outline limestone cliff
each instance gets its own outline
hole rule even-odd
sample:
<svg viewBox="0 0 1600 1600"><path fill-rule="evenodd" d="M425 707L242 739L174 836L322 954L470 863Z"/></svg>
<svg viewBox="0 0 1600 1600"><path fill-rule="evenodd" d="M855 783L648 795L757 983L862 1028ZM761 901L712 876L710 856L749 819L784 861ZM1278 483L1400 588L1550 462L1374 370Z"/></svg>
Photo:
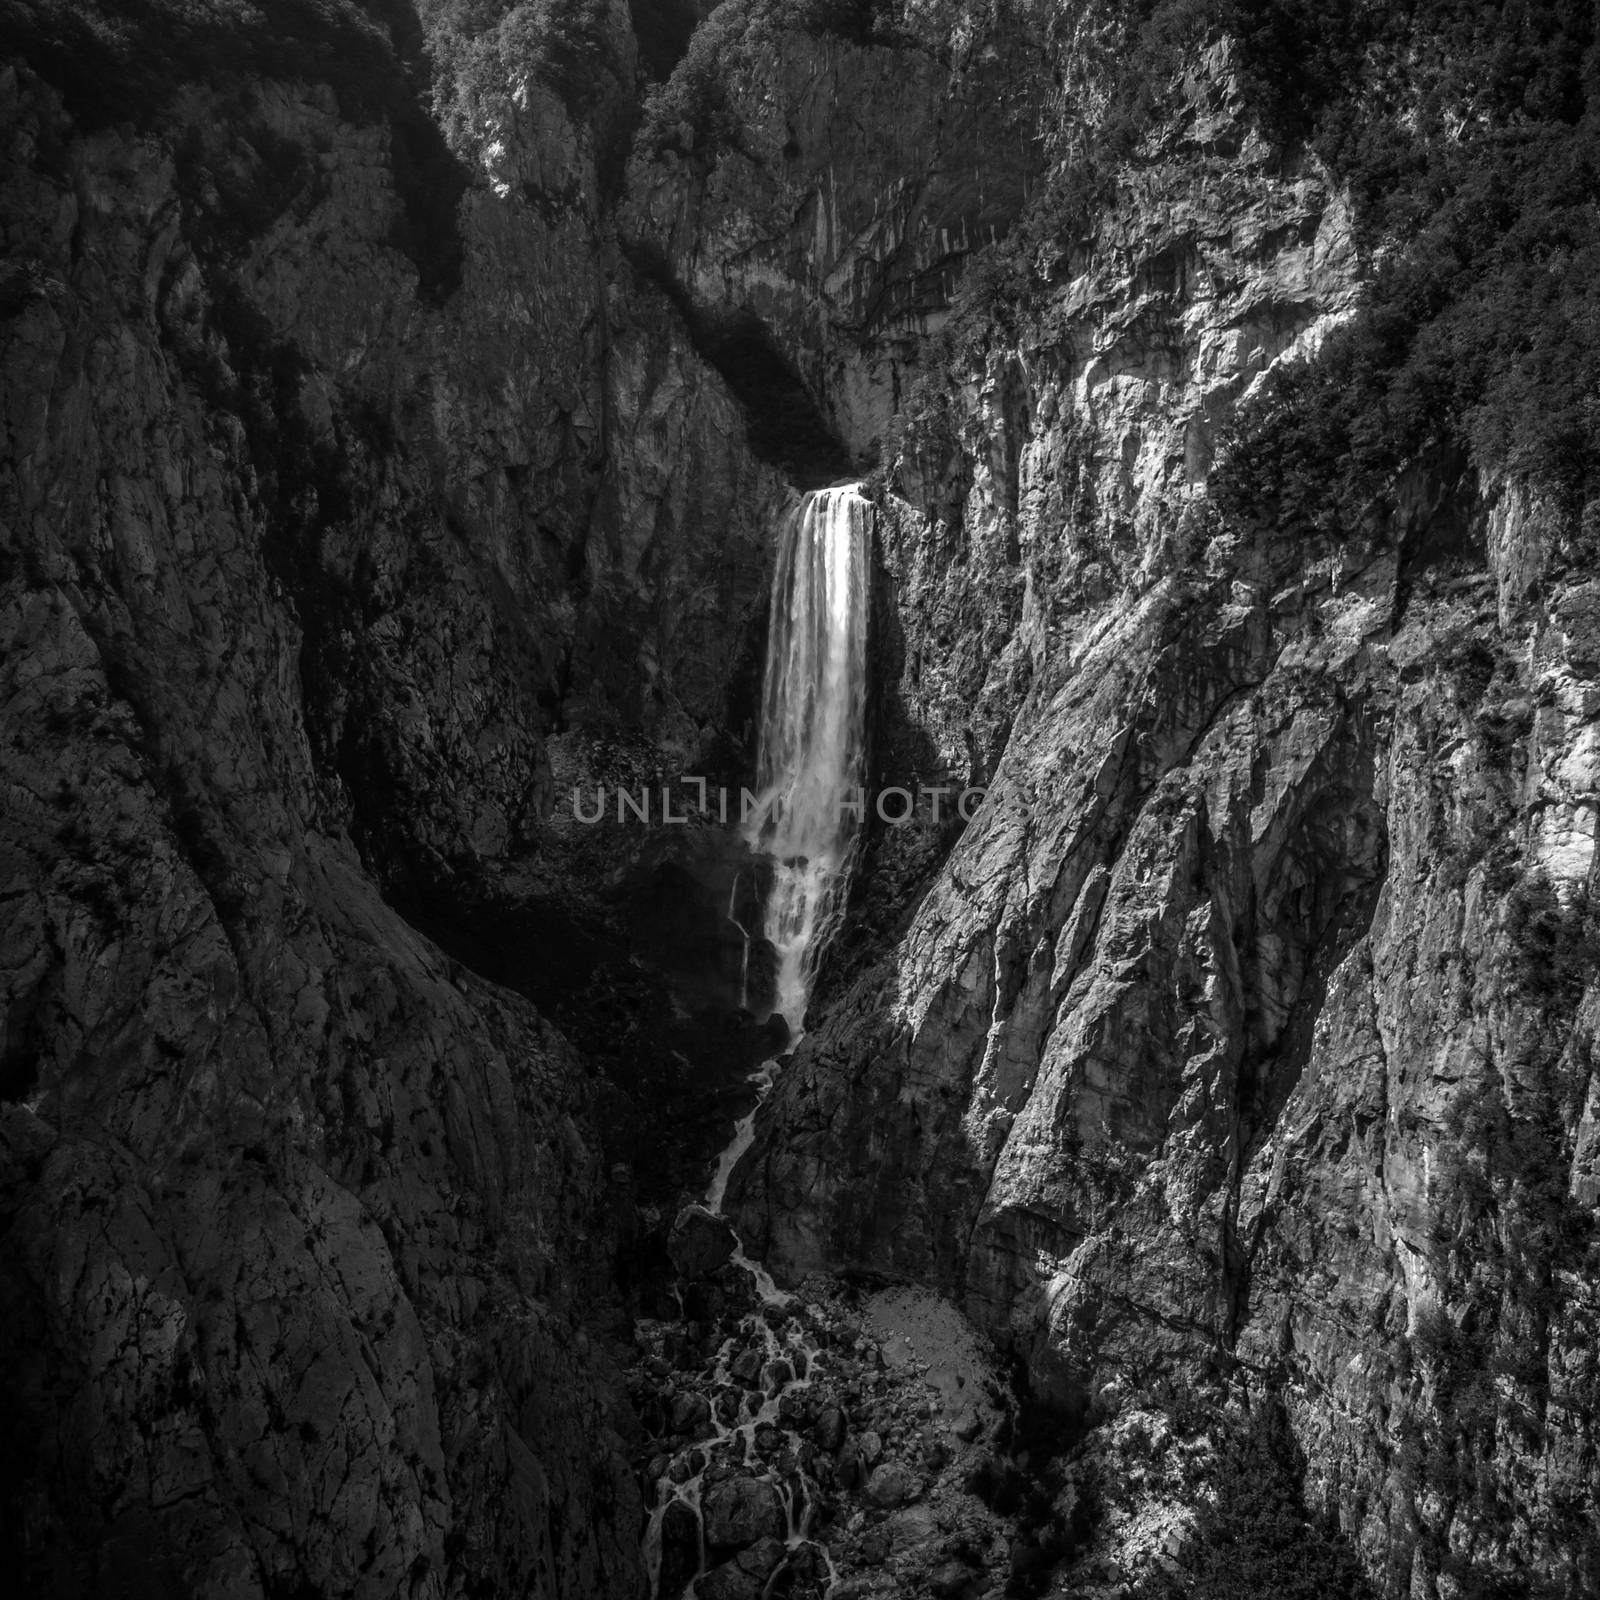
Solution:
<svg viewBox="0 0 1600 1600"><path fill-rule="evenodd" d="M713 1406L746 1404L718 1351L725 1289L696 1284L672 1326L632 1321L668 1310L665 1208L699 1185L764 1037L740 1012L730 919L760 877L723 832L574 824L571 787L748 776L772 527L797 488L860 475L877 505L870 720L875 784L987 786L975 817L874 829L811 1018L729 1190L744 1243L790 1281L821 1273L921 1286L852 1309L819 1287L799 1349L837 1364L805 1424L853 1512L847 1594L984 1592L964 1541L990 1541L1013 1592L1240 1593L1207 1550L1264 1438L1288 1474L1293 1549L1351 1551L1380 1594L1591 1594L1597 1586L1594 1020L1596 521L1479 390L1470 439L1399 403L1323 453L1372 463L1357 494L1284 471L1281 500L1226 489L1251 439L1316 435L1286 388L1358 324L1422 213L1382 207L1359 133L1442 125L1470 163L1479 125L1511 150L1541 115L1579 129L1583 52L1533 44L1453 97L1429 89L1430 53L1375 31L1275 90L1259 63L1294 9L1261 0L1136 4L370 0L2 0L0 655L5 920L0 930L0 1388L6 1420L2 1549L38 1594L629 1596L642 1584L640 1486L682 1469ZM1019 1362L1028 1401L1016 1430L950 1389L951 1445L909 1381L881 1379L894 1315L948 1327L934 1288ZM1284 129L1335 67L1354 110L1338 147ZM1520 324L1508 356L1457 339L1451 358L1539 379L1543 334ZM1590 257L1541 213L1528 254L1560 289ZM1008 1495L1072 1535L1007 1547ZM1583 152L1566 162L1561 204L1593 210ZM1517 185L1499 168L1462 211L1503 210ZM730 1595L758 1582L741 1555L717 1569ZM680 1584L699 1560L689 1524L676 1530Z"/></svg>
<svg viewBox="0 0 1600 1600"><path fill-rule="evenodd" d="M1156 1406L1202 1437L1192 1401L1286 1407L1312 1507L1336 1520L1384 1591L1455 1594L1494 1580L1583 1593L1593 1586L1593 1291L1592 866L1588 543L1528 486L1440 450L1417 458L1333 538L1220 519L1206 496L1215 447L1268 372L1309 354L1360 302L1362 270L1347 200L1312 152L1286 163L1248 114L1230 46L1213 40L1078 240L1058 240L1052 287L1032 322L946 360L953 392L912 391L889 461L879 526L883 581L880 779L989 784L973 824L883 834L859 904L876 919L838 975L733 1184L739 1224L778 1270L857 1269L936 1283L1027 1362L1035 1384L1096 1424L1082 1463L1114 1486L1082 1582L1105 1556L1137 1570L1155 1530L1189 1525L1199 1479L1173 1455L1132 1472L1119 1421Z"/></svg>
<svg viewBox="0 0 1600 1600"><path fill-rule="evenodd" d="M465 907L513 906L523 918L515 968L490 974L528 993L576 958L540 831L551 804L550 734L588 746L618 731L673 770L721 739L764 590L764 523L780 483L747 454L738 407L620 262L602 225L606 120L633 101L633 37L621 10L600 12L604 94L564 98L536 61L509 66L452 150L432 116L426 52L409 7L159 8L151 15L14 5L3 20L20 57L0 74L3 342L4 1016L5 1550L29 1589L52 1594L624 1594L637 1584L638 1496L621 1443L634 1423L611 1378L616 1252L635 1230L627 1126L612 1088L520 995L485 981L407 924L451 930Z"/></svg>

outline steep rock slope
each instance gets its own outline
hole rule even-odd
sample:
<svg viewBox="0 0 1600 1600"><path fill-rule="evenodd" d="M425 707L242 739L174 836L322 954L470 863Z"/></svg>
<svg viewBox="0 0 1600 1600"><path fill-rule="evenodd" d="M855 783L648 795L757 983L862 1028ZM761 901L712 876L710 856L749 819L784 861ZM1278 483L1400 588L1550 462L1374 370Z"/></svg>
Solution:
<svg viewBox="0 0 1600 1600"><path fill-rule="evenodd" d="M339 694L381 698L384 713L355 734L410 779L405 814L419 848L495 852L538 792L538 729L475 564L454 562L462 599L419 631L403 591L431 541L398 547L379 513L365 558L383 574L359 662L335 683L306 681L334 668L349 618L296 612L309 588L296 496L335 493L266 452L291 448L293 413L214 403L217 390L306 371L258 320L281 311L305 352L332 338L382 339L382 318L409 319L414 273L380 238L392 195L379 139L339 121L318 93L263 88L258 123L322 142L324 251L315 294L286 250L269 251L257 302L234 303L231 340L206 321L225 285L196 259L169 149L118 131L74 139L48 91L7 71L6 236L30 273L6 336L6 1231L9 1547L27 1582L44 1592L363 1593L452 1593L474 1584L608 1593L632 1571L631 1486L618 1450L603 1364L579 1329L590 1297L604 1291L605 1163L587 1124L593 1082L527 1004L477 982L410 932L381 899L349 839L337 766L314 757L317 738L341 745ZM372 501L403 501L402 467L350 451L372 474ZM319 397L315 379L301 389L313 457ZM484 684L480 697L448 693L451 669Z"/></svg>
<svg viewBox="0 0 1600 1600"><path fill-rule="evenodd" d="M675 288L707 331L714 361L720 350L759 382L758 346L775 368L762 407L783 414L783 369L801 384L844 453L818 462L821 477L874 463L921 359L922 339L946 307L966 257L1010 228L1043 164L1039 122L1046 80L1034 30L1020 10L996 20L956 7L904 8L736 0L719 8L694 41L685 64L650 105L629 171L627 201L618 219L627 245Z"/></svg>
<svg viewBox="0 0 1600 1600"><path fill-rule="evenodd" d="M1199 1480L1129 1473L1119 1421L1153 1404L1194 1434L1239 1401L1286 1408L1313 1509L1335 1518L1386 1591L1455 1594L1494 1580L1587 1593L1593 1573L1592 945L1591 548L1572 521L1523 483L1475 470L1450 447L1422 455L1363 513L1322 534L1218 518L1204 490L1223 427L1273 365L1311 351L1357 305L1358 263L1347 206L1310 154L1287 166L1254 127L1229 48L1216 43L1186 70L1167 121L1139 143L1080 245L1058 240L1055 285L1033 325L957 354L954 392L912 395L879 526L885 574L882 778L988 782L989 800L933 877L898 877L883 913L894 943L864 974L839 961L833 988L732 1184L739 1223L780 1271L849 1266L937 1283L1026 1359L1038 1389L1102 1424L1103 1553L1137 1570L1152 1521L1191 1525Z"/></svg>
<svg viewBox="0 0 1600 1600"><path fill-rule="evenodd" d="M495 61L450 149L431 118L420 34L408 7L54 8L17 3L2 19L24 62L1 77L3 234L5 831L4 1132L6 1551L30 1588L49 1593L631 1594L637 1582L638 1495L621 1448L632 1421L612 1375L613 1257L634 1229L627 1104L519 995L480 980L406 923L486 903L526 910L516 988L571 957L564 924L538 909L575 890L541 822L552 803L548 733L568 727L564 771L612 731L671 771L720 742L765 592L765 523L783 485L747 453L742 413L654 290L633 280L606 242L605 152L632 113L634 41L622 8L598 8L593 93L571 92L538 56Z"/></svg>

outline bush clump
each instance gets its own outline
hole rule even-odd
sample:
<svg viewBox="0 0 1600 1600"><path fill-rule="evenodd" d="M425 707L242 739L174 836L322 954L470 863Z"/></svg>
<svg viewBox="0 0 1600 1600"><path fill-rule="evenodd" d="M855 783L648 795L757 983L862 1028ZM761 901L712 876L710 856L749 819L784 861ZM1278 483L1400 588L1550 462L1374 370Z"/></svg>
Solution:
<svg viewBox="0 0 1600 1600"><path fill-rule="evenodd" d="M724 0L693 34L671 77L648 92L635 147L649 157L672 151L684 154L738 146L740 129L729 88L748 68L779 51L784 34L837 35L859 44L908 42L903 22L904 0Z"/></svg>

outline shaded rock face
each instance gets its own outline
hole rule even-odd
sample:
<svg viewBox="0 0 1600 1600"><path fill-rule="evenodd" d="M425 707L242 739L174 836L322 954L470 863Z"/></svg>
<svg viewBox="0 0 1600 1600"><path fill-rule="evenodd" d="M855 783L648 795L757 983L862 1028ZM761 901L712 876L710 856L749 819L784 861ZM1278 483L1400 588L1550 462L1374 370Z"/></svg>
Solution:
<svg viewBox="0 0 1600 1600"><path fill-rule="evenodd" d="M556 768L592 777L612 739L652 771L747 760L736 682L759 646L768 516L789 491L747 453L739 406L607 244L601 159L610 101L580 118L542 81L509 82L481 146L448 152L382 37L352 11L359 84L245 72L205 89L159 73L131 124L102 125L24 66L0 73L3 455L0 471L0 702L4 707L6 917L0 1001L0 1271L5 1301L5 1552L31 1593L633 1594L638 1582L639 1497L621 1442L634 1423L609 1368L614 1256L635 1230L627 1137L637 1113L526 1001L438 949L395 909L450 936L473 906L522 916L524 978L569 955L561 906L602 892L630 863L618 850L595 872L547 827ZM200 30L121 35L132 53L206 49ZM619 7L605 22L631 85L631 36ZM270 60L315 68L290 29Z"/></svg>
<svg viewBox="0 0 1600 1600"><path fill-rule="evenodd" d="M789 463L818 482L873 462L919 362L922 337L941 320L967 254L1007 230L1043 163L1040 114L1047 79L1021 25L984 29L960 12L907 19L892 44L782 26L782 11L758 34L762 7L728 7L729 24L719 59L731 128L712 140L686 125L665 128L635 154L619 224L630 251L672 285L698 324L707 356L764 381L752 367L752 343L770 344L816 404L841 454ZM783 409L782 382L774 372L767 408ZM772 447L781 460L794 440L775 437Z"/></svg>
<svg viewBox="0 0 1600 1600"><path fill-rule="evenodd" d="M1 1117L8 1562L32 1592L149 1594L617 1592L634 1582L637 1505L603 1350L581 1327L605 1296L617 1221L593 1114L594 1077L524 1000L479 981L411 931L379 894L369 862L510 855L546 784L539 732L541 630L508 600L548 556L524 545L500 563L462 540L468 523L492 543L519 452L558 448L581 474L580 390L555 407L511 394L417 302L413 267L385 241L395 203L383 129L340 122L326 93L269 84L251 93L249 130L297 143L316 174L298 215L280 215L222 271L201 236L217 213L184 186L255 179L210 100L187 106L188 146L122 131L75 137L48 91L9 68L0 84L7 154L0 204L9 252L28 261L32 288L6 320L0 700L6 707L5 1105ZM585 293L569 242L495 221L472 215L459 319L499 320L494 254L542 249L563 292ZM432 433L439 451L385 449L349 432L375 414ZM500 431L519 441L486 484L450 468ZM397 352L434 339L459 354L421 383ZM366 393L333 392L353 350L367 350Z"/></svg>

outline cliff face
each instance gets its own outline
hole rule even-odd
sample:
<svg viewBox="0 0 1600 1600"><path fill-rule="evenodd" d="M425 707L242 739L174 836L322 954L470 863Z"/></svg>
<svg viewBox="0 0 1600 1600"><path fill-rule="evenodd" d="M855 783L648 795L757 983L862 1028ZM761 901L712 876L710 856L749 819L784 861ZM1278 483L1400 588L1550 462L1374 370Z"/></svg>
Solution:
<svg viewBox="0 0 1600 1600"><path fill-rule="evenodd" d="M1133 1473L1117 1422L1178 1391L1283 1404L1304 1462L1308 1501L1335 1518L1386 1591L1455 1594L1466 1575L1526 1573L1564 1593L1590 1586L1592 1407L1592 859L1588 558L1522 483L1481 477L1448 451L1420 461L1335 540L1221 523L1203 488L1222 427L1271 367L1310 352L1358 303L1358 263L1347 206L1313 157L1285 167L1244 115L1229 52L1215 48L1186 82L1182 105L1141 147L1029 333L988 344L954 394L914 397L879 522L884 578L881 780L989 784L988 801L934 873L899 877L882 920L892 938L866 971L836 979L733 1186L738 1223L778 1271L849 1267L936 1283L1027 1362L1036 1387L1097 1419L1106 1510L1098 1552L1137 1566L1152 1524L1184 1526L1196 1479L1173 1456ZM876 841L885 870L949 842L927 827Z"/></svg>
<svg viewBox="0 0 1600 1600"><path fill-rule="evenodd" d="M448 5L172 10L170 32L5 0L25 64L0 76L4 462L0 472L5 897L0 1159L8 1550L40 1593L633 1595L644 1516L627 1457L639 1434L614 1371L652 1227L721 1139L724 1087L761 1043L736 1015L725 908L748 861L714 830L586 829L565 815L570 788L748 774L771 528L795 487L862 473L877 501L872 723L876 782L988 786L974 820L873 830L842 943L729 1197L745 1242L783 1276L852 1270L936 1287L1023 1363L1037 1403L1067 1417L1079 1585L1143 1580L1202 1540L1237 1417L1282 1413L1309 1506L1338 1525L1383 1593L1454 1596L1489 1580L1594 1589L1597 1092L1593 1084L1596 611L1592 547L1526 474L1429 449L1332 531L1220 515L1207 487L1228 426L1268 380L1350 321L1365 294L1351 198L1315 155L1266 138L1231 48L1210 31L1088 212L1033 224L1109 100L1118 9L721 5L687 42L697 7L549 3L463 17ZM1023 231L1036 302L974 335L964 309L1009 229ZM691 1020L628 954L651 958L707 1009ZM652 75L678 68L640 112L636 28Z"/></svg>
<svg viewBox="0 0 1600 1600"><path fill-rule="evenodd" d="M4 228L13 273L5 336L6 1107L4 1113L8 1536L25 1581L42 1592L435 1594L473 1586L616 1593L635 1569L632 1484L618 1446L603 1354L583 1333L612 1229L589 1074L525 1002L480 982L412 933L381 897L351 837L395 863L505 857L545 788L535 699L555 650L541 608L510 603L550 557L520 528L514 552L496 502L530 457L565 457L574 476L598 449L597 395L517 392L544 322L573 338L579 323L562 304L509 306L495 262L525 249L548 261L554 296L594 304L593 263L556 229L465 206L466 278L453 317L485 327L476 342L417 301L415 268L388 240L398 211L386 129L342 120L325 90L265 83L237 106L191 90L161 136L74 132L49 90L6 70ZM216 238L265 188L277 209L249 238ZM376 434L410 426L412 448L380 447Z"/></svg>
<svg viewBox="0 0 1600 1600"><path fill-rule="evenodd" d="M583 773L591 739L620 727L649 761L675 772L720 738L765 593L765 524L780 482L747 455L737 405L617 260L601 225L604 106L577 114L531 73L501 81L483 150L452 153L427 117L415 49L351 10L330 51L296 57L298 15L265 42L228 16L172 16L85 42L71 72L32 33L0 82L5 148L3 603L5 738L4 1222L7 1550L38 1593L630 1594L637 1583L639 1499L619 1435L635 1426L612 1381L613 1254L634 1229L625 1114L590 1066L519 995L484 981L415 932L394 908L444 924L474 904L522 908L518 988L572 957L540 832L553 800L547 733L566 730L562 771ZM632 100L632 34L619 10L605 19ZM119 120L118 82L139 101Z"/></svg>

